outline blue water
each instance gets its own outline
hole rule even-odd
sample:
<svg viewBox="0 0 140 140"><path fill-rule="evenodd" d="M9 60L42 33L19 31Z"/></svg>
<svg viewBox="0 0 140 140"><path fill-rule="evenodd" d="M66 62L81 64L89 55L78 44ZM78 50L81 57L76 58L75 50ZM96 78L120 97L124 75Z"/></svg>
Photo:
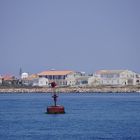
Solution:
<svg viewBox="0 0 140 140"><path fill-rule="evenodd" d="M0 94L0 140L97 140L107 140L105 139L112 140L116 139L121 140L140 140L140 94L92 94L82 93L84 94L75 94L59 94L59 104L63 105L65 106L66 114L62 114L56 115L45 114L46 107L52 104L51 94Z"/></svg>

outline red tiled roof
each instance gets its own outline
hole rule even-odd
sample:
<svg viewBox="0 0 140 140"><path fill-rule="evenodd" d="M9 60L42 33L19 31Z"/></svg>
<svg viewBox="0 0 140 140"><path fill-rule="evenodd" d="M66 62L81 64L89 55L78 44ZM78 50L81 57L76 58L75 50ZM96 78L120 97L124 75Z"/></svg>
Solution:
<svg viewBox="0 0 140 140"><path fill-rule="evenodd" d="M74 72L75 71L65 70L60 71L62 70L47 70L49 71L44 71L38 74L40 76L51 75L49 76L54 75L67 75Z"/></svg>
<svg viewBox="0 0 140 140"><path fill-rule="evenodd" d="M2 80L3 79L6 81L15 80L15 77L11 75L6 75L2 76Z"/></svg>

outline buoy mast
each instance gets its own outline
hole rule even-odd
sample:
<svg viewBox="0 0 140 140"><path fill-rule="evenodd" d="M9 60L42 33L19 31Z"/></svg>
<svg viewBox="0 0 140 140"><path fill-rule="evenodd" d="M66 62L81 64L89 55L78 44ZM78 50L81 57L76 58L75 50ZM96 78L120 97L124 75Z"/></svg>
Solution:
<svg viewBox="0 0 140 140"><path fill-rule="evenodd" d="M65 112L64 107L59 105L57 105L57 101L58 95L56 93L55 86L56 88L56 83L54 82L52 82L51 85L53 92L53 96L52 97L54 101L54 106L48 106L47 109L47 113L50 114L64 114Z"/></svg>
<svg viewBox="0 0 140 140"><path fill-rule="evenodd" d="M51 86L53 90L53 94L55 94L51 97L54 99L54 106L56 106L56 104L58 96L56 95L55 86L56 88L56 84L57 83L53 82L52 81Z"/></svg>

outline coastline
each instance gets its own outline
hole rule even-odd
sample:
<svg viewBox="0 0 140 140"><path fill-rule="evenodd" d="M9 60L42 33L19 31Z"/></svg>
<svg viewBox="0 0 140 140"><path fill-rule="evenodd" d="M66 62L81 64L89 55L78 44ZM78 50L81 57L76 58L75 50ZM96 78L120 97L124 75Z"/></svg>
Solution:
<svg viewBox="0 0 140 140"><path fill-rule="evenodd" d="M134 92L140 93L140 86L124 86L120 87L116 86L117 87L111 86L95 86L93 87L57 87L56 90L57 93L136 93ZM53 93L52 88L42 87L43 88L39 87L0 87L0 93Z"/></svg>

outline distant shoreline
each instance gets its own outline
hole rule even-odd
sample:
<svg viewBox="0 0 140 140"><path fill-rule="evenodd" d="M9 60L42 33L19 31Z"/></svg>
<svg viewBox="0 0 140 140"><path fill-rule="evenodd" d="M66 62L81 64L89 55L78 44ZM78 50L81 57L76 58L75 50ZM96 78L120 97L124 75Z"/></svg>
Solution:
<svg viewBox="0 0 140 140"><path fill-rule="evenodd" d="M113 86L102 86L86 87L60 87L56 88L56 92L61 93L130 93L135 92L140 93L140 85L138 86L124 86L120 87L116 86L117 87ZM35 87L0 87L0 93L51 93L53 92L51 88L43 87L45 88Z"/></svg>

